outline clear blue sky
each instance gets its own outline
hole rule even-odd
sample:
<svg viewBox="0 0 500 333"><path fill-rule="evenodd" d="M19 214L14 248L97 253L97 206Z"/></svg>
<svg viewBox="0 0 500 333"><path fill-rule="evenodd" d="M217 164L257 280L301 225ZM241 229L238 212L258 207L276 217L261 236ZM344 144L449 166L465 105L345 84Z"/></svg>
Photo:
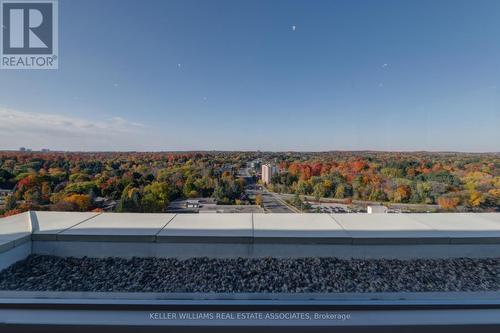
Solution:
<svg viewBox="0 0 500 333"><path fill-rule="evenodd" d="M169 1L59 0L59 71L0 71L0 149L16 149L21 146L70 150L362 150L500 151L500 1L426 1L422 0L406 1Z"/></svg>

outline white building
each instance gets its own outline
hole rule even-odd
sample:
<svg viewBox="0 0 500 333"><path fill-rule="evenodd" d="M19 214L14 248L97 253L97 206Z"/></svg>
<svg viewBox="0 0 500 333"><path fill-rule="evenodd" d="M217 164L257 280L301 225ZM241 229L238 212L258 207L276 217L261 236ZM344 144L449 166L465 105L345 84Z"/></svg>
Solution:
<svg viewBox="0 0 500 333"><path fill-rule="evenodd" d="M199 208L200 206L200 201L198 200L187 200L186 203L186 208Z"/></svg>
<svg viewBox="0 0 500 333"><path fill-rule="evenodd" d="M261 174L262 182L265 184L270 184L272 176L277 172L276 167L269 164L265 164L263 165L262 166L262 176Z"/></svg>
<svg viewBox="0 0 500 333"><path fill-rule="evenodd" d="M367 212L368 214L383 213L388 213L388 208L384 206L378 205L369 206L371 205L367 206Z"/></svg>

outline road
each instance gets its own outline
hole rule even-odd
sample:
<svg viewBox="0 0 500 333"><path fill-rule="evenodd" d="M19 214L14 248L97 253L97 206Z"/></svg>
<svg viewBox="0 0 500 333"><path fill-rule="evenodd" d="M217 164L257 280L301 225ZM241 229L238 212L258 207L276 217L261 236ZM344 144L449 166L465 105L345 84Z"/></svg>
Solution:
<svg viewBox="0 0 500 333"><path fill-rule="evenodd" d="M241 168L238 172L237 176L244 178L246 182L246 186L245 191L248 197L253 197L259 194L261 195L263 202L263 207L266 212L271 213L300 213L300 211L294 207L288 204L281 198L276 194L270 192L261 186L257 185L254 180L249 171L249 168Z"/></svg>
<svg viewBox="0 0 500 333"><path fill-rule="evenodd" d="M260 186L255 184L247 185L246 190L247 195L253 197L256 195L260 194L262 198L263 206L264 210L269 213L293 213L299 211L294 211L295 208L291 207L282 200L272 193L264 189Z"/></svg>
<svg viewBox="0 0 500 333"><path fill-rule="evenodd" d="M282 200L277 197L277 196L266 190L261 190L263 191L259 191L262 197L263 201L263 205L266 212L273 213L295 213L300 212L288 204L287 204Z"/></svg>

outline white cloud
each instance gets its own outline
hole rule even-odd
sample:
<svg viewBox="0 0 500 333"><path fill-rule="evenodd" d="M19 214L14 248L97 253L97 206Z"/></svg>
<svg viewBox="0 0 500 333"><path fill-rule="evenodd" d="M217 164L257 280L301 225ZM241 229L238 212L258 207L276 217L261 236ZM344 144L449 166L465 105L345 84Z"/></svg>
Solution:
<svg viewBox="0 0 500 333"><path fill-rule="evenodd" d="M54 114L27 112L0 108L0 149L13 149L24 146L36 149L42 148L61 149L75 149L79 147L83 150L122 149L133 149L137 144L136 137L144 134L147 129L145 125L135 122L128 121L120 117L98 120L91 120Z"/></svg>

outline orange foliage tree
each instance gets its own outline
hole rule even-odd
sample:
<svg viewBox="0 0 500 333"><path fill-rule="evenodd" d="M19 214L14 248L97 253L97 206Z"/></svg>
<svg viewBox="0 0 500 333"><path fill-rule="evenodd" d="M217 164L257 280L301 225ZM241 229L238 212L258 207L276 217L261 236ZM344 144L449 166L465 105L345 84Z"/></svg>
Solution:
<svg viewBox="0 0 500 333"><path fill-rule="evenodd" d="M456 197L449 197L443 196L438 198L438 203L441 208L446 210L450 210L455 209L458 205L460 201L460 199Z"/></svg>

